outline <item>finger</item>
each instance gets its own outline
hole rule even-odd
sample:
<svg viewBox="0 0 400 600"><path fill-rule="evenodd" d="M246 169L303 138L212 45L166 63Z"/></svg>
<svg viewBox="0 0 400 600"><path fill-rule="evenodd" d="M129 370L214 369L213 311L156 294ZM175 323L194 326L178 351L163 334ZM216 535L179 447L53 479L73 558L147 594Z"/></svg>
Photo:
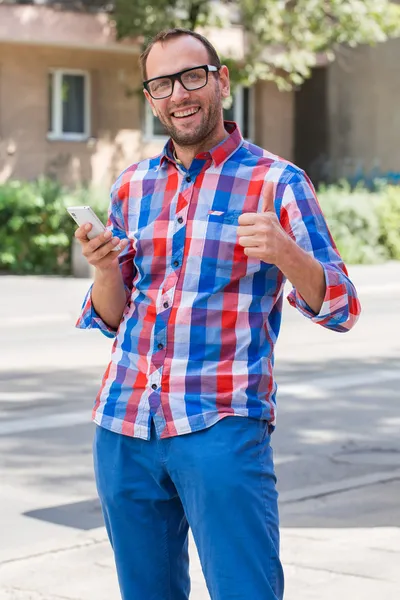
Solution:
<svg viewBox="0 0 400 600"><path fill-rule="evenodd" d="M263 201L262 206L262 212L276 212L274 204L275 192L275 183L271 181L265 181L262 191L262 197Z"/></svg>
<svg viewBox="0 0 400 600"><path fill-rule="evenodd" d="M125 238L125 239L122 240L116 237L112 240L113 247L114 246L112 250L114 254L114 255L118 253L124 249L128 244L129 240Z"/></svg>
<svg viewBox="0 0 400 600"><path fill-rule="evenodd" d="M95 251L96 249L111 239L112 233L108 230L106 230L101 234L90 240L87 235L92 228L92 223L86 223L78 228L75 232L75 236L81 244L88 246L88 251L91 252Z"/></svg>
<svg viewBox="0 0 400 600"><path fill-rule="evenodd" d="M239 237L238 241L241 246L246 247L259 247L261 242L257 236L241 236L243 237Z"/></svg>
<svg viewBox="0 0 400 600"><path fill-rule="evenodd" d="M258 227L255 225L248 225L246 226L239 226L237 229L237 234L240 238L240 236L245 236L256 235L258 232Z"/></svg>
<svg viewBox="0 0 400 600"><path fill-rule="evenodd" d="M89 223L82 225L75 231L75 238L82 242L86 242L88 241L87 234L93 226Z"/></svg>
<svg viewBox="0 0 400 600"><path fill-rule="evenodd" d="M115 261L114 260L118 261L118 258L123 251L128 245L130 240L126 239L120 240L116 237L116 241L112 240L113 246L112 250L106 258L110 258L111 262Z"/></svg>
<svg viewBox="0 0 400 600"><path fill-rule="evenodd" d="M254 225L257 223L258 219L258 213L252 212L254 213L244 213L239 216L238 221L239 226L243 226Z"/></svg>
<svg viewBox="0 0 400 600"><path fill-rule="evenodd" d="M111 241L112 237L112 232L106 229L103 233L88 241L87 245L85 247L87 253L93 253L99 248L103 246L107 243Z"/></svg>
<svg viewBox="0 0 400 600"><path fill-rule="evenodd" d="M123 249L121 247L121 250L114 252L113 251L108 253L107 255L100 259L96 261L91 261L91 264L96 267L98 266L102 268L110 266L112 264L118 264L119 260L119 256Z"/></svg>
<svg viewBox="0 0 400 600"><path fill-rule="evenodd" d="M255 247L254 248L250 247L246 248L244 248L244 254L249 258L253 258L257 259L262 260L260 253L260 249Z"/></svg>
<svg viewBox="0 0 400 600"><path fill-rule="evenodd" d="M97 262L102 260L110 254L112 254L112 258L118 257L118 252L120 252L126 247L128 240L121 240L117 237L113 237L108 243L104 244L98 248L90 254L86 254L87 258L93 262ZM119 246L119 250L115 249Z"/></svg>

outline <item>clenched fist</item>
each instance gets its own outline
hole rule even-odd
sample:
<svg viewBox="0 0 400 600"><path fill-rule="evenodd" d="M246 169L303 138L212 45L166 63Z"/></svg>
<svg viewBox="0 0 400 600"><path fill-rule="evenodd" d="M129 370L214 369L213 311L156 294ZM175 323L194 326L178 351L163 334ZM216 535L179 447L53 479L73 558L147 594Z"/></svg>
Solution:
<svg viewBox="0 0 400 600"><path fill-rule="evenodd" d="M238 242L244 249L244 253L250 258L258 259L267 263L277 265L286 248L292 241L290 237L281 226L275 211L274 204L274 182L266 182L263 188L262 194L263 200L263 212L259 213L244 213L238 218L239 226L237 232L239 238Z"/></svg>

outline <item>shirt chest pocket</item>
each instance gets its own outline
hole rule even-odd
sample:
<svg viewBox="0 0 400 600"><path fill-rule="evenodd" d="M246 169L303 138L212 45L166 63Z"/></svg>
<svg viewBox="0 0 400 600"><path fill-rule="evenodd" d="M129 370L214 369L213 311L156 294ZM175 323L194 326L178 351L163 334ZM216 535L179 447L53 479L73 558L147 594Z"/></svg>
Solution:
<svg viewBox="0 0 400 600"><path fill-rule="evenodd" d="M241 211L227 211L222 213L217 211L212 211L207 216L207 222L204 230L205 234L202 246L202 267L208 269L214 270L219 274L230 274L233 278L236 275L241 277L259 270L260 268L260 260L250 259L245 255L243 247L238 242L237 228L239 227L238 221Z"/></svg>

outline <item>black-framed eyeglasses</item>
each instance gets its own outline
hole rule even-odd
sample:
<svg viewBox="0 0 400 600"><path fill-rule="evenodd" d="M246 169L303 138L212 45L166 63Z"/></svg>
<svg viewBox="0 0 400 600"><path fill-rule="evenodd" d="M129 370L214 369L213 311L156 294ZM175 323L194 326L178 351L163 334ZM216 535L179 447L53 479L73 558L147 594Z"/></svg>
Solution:
<svg viewBox="0 0 400 600"><path fill-rule="evenodd" d="M153 78L143 82L144 87L153 99L163 99L172 95L175 81L178 80L183 87L188 91L196 90L206 86L208 82L208 72L218 72L220 68L212 65L202 65L200 66L186 69L177 73L165 76Z"/></svg>

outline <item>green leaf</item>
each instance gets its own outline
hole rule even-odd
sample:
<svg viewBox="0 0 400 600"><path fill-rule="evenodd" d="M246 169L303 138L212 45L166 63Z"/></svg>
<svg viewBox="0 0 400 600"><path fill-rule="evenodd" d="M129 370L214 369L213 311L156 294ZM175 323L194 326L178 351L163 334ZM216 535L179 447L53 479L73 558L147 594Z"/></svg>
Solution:
<svg viewBox="0 0 400 600"><path fill-rule="evenodd" d="M238 61L230 57L223 57L230 69L233 84L250 85L258 79L274 80L281 89L289 89L300 84L309 77L317 55L323 52L328 60L332 60L339 45L355 46L361 44L375 44L400 35L400 5L388 0L221 0L217 2L210 0L133 0L116 0L112 16L115 22L119 38L131 37L141 41L144 47L149 39L163 29L182 27L193 29L202 25L209 27L241 26L244 30L247 49L244 60Z"/></svg>

